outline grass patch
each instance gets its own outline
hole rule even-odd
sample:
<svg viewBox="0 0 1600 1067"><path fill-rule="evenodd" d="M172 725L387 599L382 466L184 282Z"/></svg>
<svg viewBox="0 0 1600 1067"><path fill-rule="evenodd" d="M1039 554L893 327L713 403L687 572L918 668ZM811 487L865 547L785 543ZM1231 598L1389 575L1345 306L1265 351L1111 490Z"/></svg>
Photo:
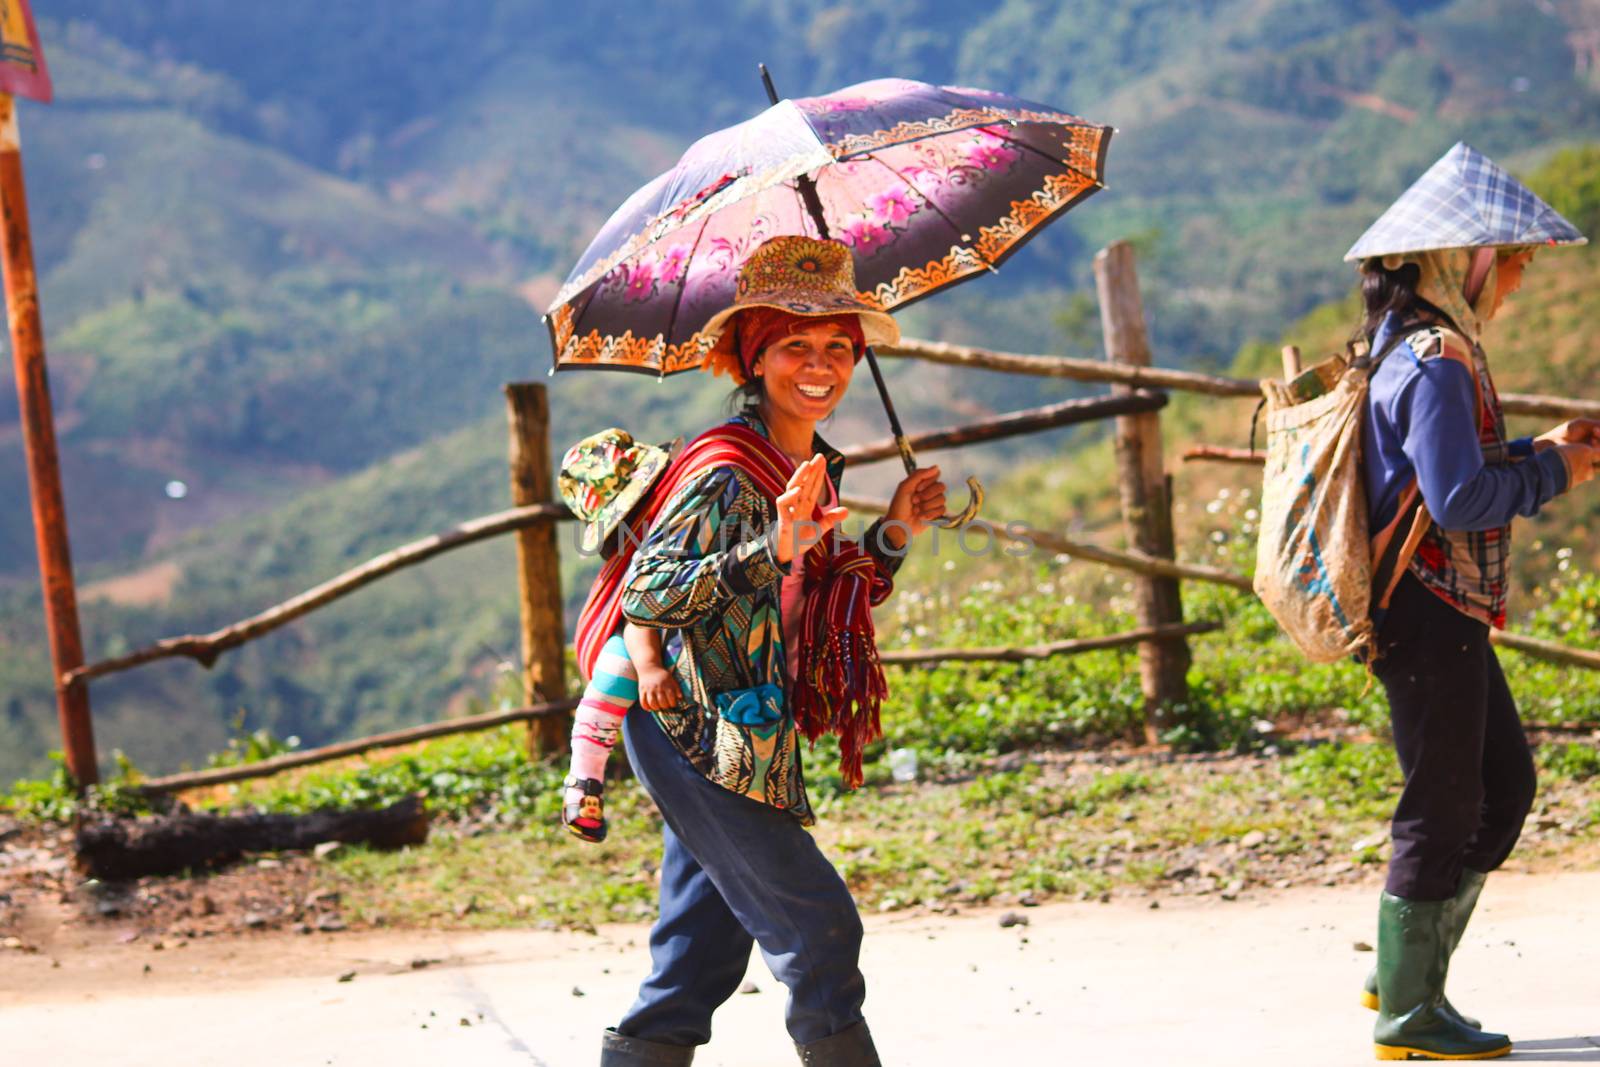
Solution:
<svg viewBox="0 0 1600 1067"><path fill-rule="evenodd" d="M1094 899L1108 893L1203 895L1260 887L1339 884L1367 878L1386 858L1386 826L1400 782L1392 751L1382 743L1336 743L1306 747L1289 755L1169 756L1047 753L989 761L913 783L892 783L880 761L858 791L817 790L815 836L865 910L928 909L1061 898ZM434 833L424 846L392 852L350 847L321 862L320 882L341 892L350 922L415 927L586 926L653 917L660 846L660 816L638 782L620 777L607 786L610 838L599 846L579 844L558 825L560 767L525 760L520 729L507 728L211 791L201 806L292 811L327 806L376 806L421 791L438 816ZM1541 863L1594 846L1600 808L1589 796L1600 756L1590 745L1568 744L1541 748L1541 801L1519 855ZM64 821L64 782L37 783L5 800L15 815Z"/></svg>

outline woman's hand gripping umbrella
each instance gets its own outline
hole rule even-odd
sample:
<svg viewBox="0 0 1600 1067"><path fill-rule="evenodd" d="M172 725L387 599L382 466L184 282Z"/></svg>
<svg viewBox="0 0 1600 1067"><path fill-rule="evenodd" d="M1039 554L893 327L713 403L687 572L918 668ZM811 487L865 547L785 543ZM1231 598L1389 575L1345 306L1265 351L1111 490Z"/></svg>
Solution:
<svg viewBox="0 0 1600 1067"><path fill-rule="evenodd" d="M664 376L698 368L727 371L731 354L715 347L725 321L712 321L733 299L737 271L756 247L773 237L788 234L837 239L851 249L861 301L888 312L962 281L993 271L1044 225L1101 188L1111 128L1053 108L994 92L893 79L864 82L823 96L779 101L767 80L772 107L748 121L703 137L669 170L633 194L606 223L577 264L546 315L558 370L599 366ZM868 362L908 473L918 469L868 339ZM982 486L969 478L972 498L960 512L933 520L947 526L971 521L983 501ZM817 307L779 308L814 315Z"/></svg>

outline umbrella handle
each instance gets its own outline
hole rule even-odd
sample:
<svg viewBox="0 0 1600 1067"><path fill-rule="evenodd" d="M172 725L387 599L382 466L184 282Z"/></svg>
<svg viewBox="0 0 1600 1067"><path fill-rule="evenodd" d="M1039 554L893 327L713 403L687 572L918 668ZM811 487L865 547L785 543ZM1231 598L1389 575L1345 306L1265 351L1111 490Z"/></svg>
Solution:
<svg viewBox="0 0 1600 1067"><path fill-rule="evenodd" d="M976 477L970 475L966 480L970 495L968 503L961 511L954 514L947 514L933 520L934 524L943 528L956 528L965 526L975 519L984 502L984 489Z"/></svg>
<svg viewBox="0 0 1600 1067"><path fill-rule="evenodd" d="M968 476L966 482L970 494L968 502L964 508L953 514L948 513L933 520L933 524L946 529L963 527L975 519L985 500L984 488L975 476ZM902 434L896 434L896 444L907 474L913 473L919 468L908 439Z"/></svg>

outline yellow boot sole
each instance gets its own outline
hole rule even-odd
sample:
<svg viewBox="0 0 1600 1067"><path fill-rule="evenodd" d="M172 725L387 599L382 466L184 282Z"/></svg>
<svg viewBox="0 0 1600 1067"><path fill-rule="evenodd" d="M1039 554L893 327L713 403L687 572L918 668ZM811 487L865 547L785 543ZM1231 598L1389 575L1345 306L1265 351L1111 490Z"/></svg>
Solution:
<svg viewBox="0 0 1600 1067"><path fill-rule="evenodd" d="M1481 1053L1455 1054L1436 1053L1421 1049L1402 1046L1395 1046L1374 1044L1376 1058L1381 1061L1400 1061L1415 1058L1426 1060L1483 1060L1504 1057L1510 1053L1512 1047L1509 1042L1505 1047Z"/></svg>
<svg viewBox="0 0 1600 1067"><path fill-rule="evenodd" d="M1380 1000L1377 994L1367 992L1363 990L1360 996L1360 1002L1363 1007L1372 1011L1378 1011L1380 1008Z"/></svg>

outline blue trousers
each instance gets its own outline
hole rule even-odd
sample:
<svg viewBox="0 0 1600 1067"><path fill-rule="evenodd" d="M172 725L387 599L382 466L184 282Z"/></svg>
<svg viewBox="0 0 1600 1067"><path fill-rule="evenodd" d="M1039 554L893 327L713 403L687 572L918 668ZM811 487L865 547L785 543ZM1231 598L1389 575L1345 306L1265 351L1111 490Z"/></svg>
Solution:
<svg viewBox="0 0 1600 1067"><path fill-rule="evenodd" d="M858 960L863 929L855 904L840 876L795 816L730 791L703 778L675 748L651 715L636 704L626 715L622 732L631 765L662 813L665 821L659 916L649 938L654 969L616 1030L623 1035L674 1045L700 1045L710 1040L712 1012L736 991L746 971L752 946L758 944L773 975L789 989L786 1024L792 1039L801 1045L829 1037L861 1022L865 987Z"/></svg>

